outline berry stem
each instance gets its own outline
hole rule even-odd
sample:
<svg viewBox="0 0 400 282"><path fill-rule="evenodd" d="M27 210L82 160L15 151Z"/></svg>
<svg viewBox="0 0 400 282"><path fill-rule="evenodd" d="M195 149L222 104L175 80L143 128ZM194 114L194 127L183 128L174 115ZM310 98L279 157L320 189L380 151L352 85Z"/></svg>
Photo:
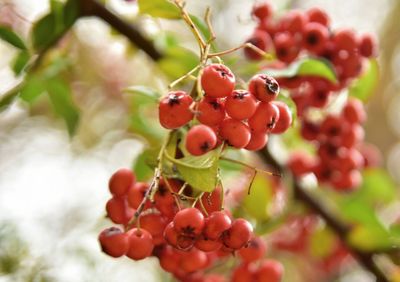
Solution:
<svg viewBox="0 0 400 282"><path fill-rule="evenodd" d="M256 52L266 59L266 60L270 60L273 58L270 54L265 52L251 43L247 42L237 47L232 48L224 51L213 53L208 54L207 57L210 58L211 58L224 55L229 54L244 48L249 48Z"/></svg>
<svg viewBox="0 0 400 282"><path fill-rule="evenodd" d="M267 171L260 169L259 169L248 164L237 160L224 157L220 157L220 160L227 161L229 162L238 164L246 167L251 169L256 173L261 172L259 173L263 173L269 175L281 177L281 175L280 173L276 173Z"/></svg>
<svg viewBox="0 0 400 282"><path fill-rule="evenodd" d="M210 7L207 7L204 19L210 32L210 37L207 42L207 45L211 44L216 38L216 36L213 27L211 23L211 11Z"/></svg>
<svg viewBox="0 0 400 282"><path fill-rule="evenodd" d="M174 81L168 85L168 88L171 89L179 83L184 80L192 76L192 74L196 72L201 66L200 64L198 65L187 73Z"/></svg>

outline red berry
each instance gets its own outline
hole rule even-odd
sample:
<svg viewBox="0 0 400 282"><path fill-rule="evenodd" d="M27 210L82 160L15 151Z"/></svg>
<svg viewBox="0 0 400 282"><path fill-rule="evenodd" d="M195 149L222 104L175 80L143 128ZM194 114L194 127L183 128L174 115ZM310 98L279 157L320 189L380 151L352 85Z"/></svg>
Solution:
<svg viewBox="0 0 400 282"><path fill-rule="evenodd" d="M349 99L347 103L343 109L342 113L345 119L349 122L353 124L362 123L366 120L366 113L363 106L362 102L356 99Z"/></svg>
<svg viewBox="0 0 400 282"><path fill-rule="evenodd" d="M206 267L207 263L207 255L203 252L193 247L190 251L182 253L182 257L180 266L184 272L189 273L200 270Z"/></svg>
<svg viewBox="0 0 400 282"><path fill-rule="evenodd" d="M222 201L221 196L222 190L220 186L219 186L215 188L213 192L209 193L208 192L203 195L200 200L205 208L205 209L209 215L210 214L216 211L220 211L222 207ZM202 209L200 203L198 202L195 207L202 211Z"/></svg>
<svg viewBox="0 0 400 282"><path fill-rule="evenodd" d="M277 122L279 119L279 109L274 103L268 103L262 102L258 104L258 105L256 110L254 114L248 121L249 126L253 134L254 133L266 133L271 131L275 127Z"/></svg>
<svg viewBox="0 0 400 282"><path fill-rule="evenodd" d="M164 128L171 129L175 129L180 127L184 125L193 119L194 115L190 107L193 101L193 100L186 92L182 91L175 91L171 92L160 101L159 108L159 119L160 123Z"/></svg>
<svg viewBox="0 0 400 282"><path fill-rule="evenodd" d="M103 252L110 256L115 257L120 257L126 254L128 250L129 246L129 242L127 234L122 232L119 228L115 227L111 227L102 231L99 235L99 241Z"/></svg>
<svg viewBox="0 0 400 282"><path fill-rule="evenodd" d="M116 197L112 197L106 204L106 209L108 217L115 223L118 224L126 224L129 220L130 219L127 213L127 204L125 199L124 198Z"/></svg>
<svg viewBox="0 0 400 282"><path fill-rule="evenodd" d="M216 241L202 237L202 238L196 240L195 245L196 248L202 251L207 252L211 252L216 251L221 248L222 244L219 240Z"/></svg>
<svg viewBox="0 0 400 282"><path fill-rule="evenodd" d="M287 165L292 172L294 176L298 177L307 173L311 172L315 164L315 160L309 155L308 154L301 151L299 151L291 153Z"/></svg>
<svg viewBox="0 0 400 282"><path fill-rule="evenodd" d="M202 74L201 79L201 84L204 91L207 97L218 98L226 97L233 91L235 83L235 79L234 75L229 68L224 65L220 64L212 64L205 67Z"/></svg>
<svg viewBox="0 0 400 282"><path fill-rule="evenodd" d="M313 141L317 139L320 132L320 128L318 124L305 120L303 120L301 126L301 132L300 130L301 135L304 139L309 141Z"/></svg>
<svg viewBox="0 0 400 282"><path fill-rule="evenodd" d="M368 58L376 55L376 42L375 38L372 35L368 34L364 34L359 40L358 45L360 54L364 57Z"/></svg>
<svg viewBox="0 0 400 282"><path fill-rule="evenodd" d="M246 42L251 44L257 47L263 51L266 51L271 48L272 44L272 40L270 35L266 32L262 30L256 30L250 38L248 38ZM247 58L251 60L260 60L262 59L262 55L251 48L249 47L245 47L244 49L244 53Z"/></svg>
<svg viewBox="0 0 400 282"><path fill-rule="evenodd" d="M197 109L198 113L197 117L198 121L206 125L213 126L218 125L222 122L225 117L225 108L224 101L220 99L210 98L204 97L199 103Z"/></svg>
<svg viewBox="0 0 400 282"><path fill-rule="evenodd" d="M210 151L215 147L217 142L217 138L215 132L209 127L205 125L194 125L188 132L186 136L186 148L191 155L197 156L202 155Z"/></svg>
<svg viewBox="0 0 400 282"><path fill-rule="evenodd" d="M375 145L366 143L361 143L358 147L358 148L364 159L364 167L378 167L381 165L382 161L382 155L378 148Z"/></svg>
<svg viewBox="0 0 400 282"><path fill-rule="evenodd" d="M239 249L243 247L251 238L253 229L250 223L247 221L243 219L238 219L233 222L231 226L228 230L224 232L223 238L223 242L226 247L233 249Z"/></svg>
<svg viewBox="0 0 400 282"><path fill-rule="evenodd" d="M289 108L284 102L278 101L271 102L278 107L279 111L279 118L275 126L272 130L271 132L275 134L279 134L284 132L291 126L292 122L292 114Z"/></svg>
<svg viewBox="0 0 400 282"><path fill-rule="evenodd" d="M252 282L257 281L255 275L255 270L252 264L241 264L233 271L232 276L231 282Z"/></svg>
<svg viewBox="0 0 400 282"><path fill-rule="evenodd" d="M265 147L268 141L268 135L264 133L260 133L252 132L251 134L251 138L245 149L253 151L257 151L260 150Z"/></svg>
<svg viewBox="0 0 400 282"><path fill-rule="evenodd" d="M310 9L306 12L306 14L308 17L309 22L315 22L325 26L328 27L330 23L330 21L329 17L326 12L319 8L315 7Z"/></svg>
<svg viewBox="0 0 400 282"><path fill-rule="evenodd" d="M157 191L154 196L154 200L155 206L160 213L164 216L172 219L176 212L177 206L173 195L166 184L167 180L170 187L173 192L178 192L180 187L182 186L182 182L178 180L174 179L160 179L159 186Z"/></svg>
<svg viewBox="0 0 400 282"><path fill-rule="evenodd" d="M261 282L280 282L282 279L284 269L283 268L282 264L274 260L267 259L269 260L263 260L255 274L256 278L256 281Z"/></svg>
<svg viewBox="0 0 400 282"><path fill-rule="evenodd" d="M324 25L317 23L313 22L309 22L311 23L306 24L304 29L303 38L303 47L311 52L315 53L319 53L324 50L327 41L329 37L329 33L328 29Z"/></svg>
<svg viewBox="0 0 400 282"><path fill-rule="evenodd" d="M250 79L249 85L249 89L250 93L254 95L258 100L265 102L269 102L275 99L279 93L279 85L276 80L272 77L265 74L258 74L254 76Z"/></svg>
<svg viewBox="0 0 400 282"><path fill-rule="evenodd" d="M207 218L206 219L205 225L203 233L206 237L207 238L213 240L217 240L221 235L224 231L228 230L231 226L231 220L230 218L225 212L221 211L217 211L212 213L211 213L209 217Z"/></svg>
<svg viewBox="0 0 400 282"><path fill-rule="evenodd" d="M135 176L132 171L128 169L122 168L115 172L111 177L109 181L109 189L111 193L115 196L119 196L119 197L123 196L127 194L130 187L134 184L135 180Z"/></svg>
<svg viewBox="0 0 400 282"><path fill-rule="evenodd" d="M331 183L335 189L344 191L348 191L353 190L358 187L359 187L362 182L362 178L361 173L357 170L351 170L351 171L344 173L340 173L335 175L332 180Z"/></svg>
<svg viewBox="0 0 400 282"><path fill-rule="evenodd" d="M173 222L170 222L166 227L164 231L163 236L167 243L176 248L182 250L187 250L191 248L194 244L194 237L190 235L188 236L183 235L179 234L177 230L175 228Z"/></svg>
<svg viewBox="0 0 400 282"><path fill-rule="evenodd" d="M159 262L161 267L166 271L172 273L176 271L179 267L179 263L178 256L174 250L174 249L169 246L166 246L161 252L159 258Z"/></svg>
<svg viewBox="0 0 400 282"><path fill-rule="evenodd" d="M275 35L274 39L274 43L276 55L279 60L283 62L288 64L292 62L298 57L300 50L299 45L293 37L293 35L287 32L280 32Z"/></svg>
<svg viewBox="0 0 400 282"><path fill-rule="evenodd" d="M260 3L256 3L253 7L252 11L252 15L258 19L260 21L270 18L273 13L273 8L270 3L266 2L262 2Z"/></svg>
<svg viewBox="0 0 400 282"><path fill-rule="evenodd" d="M163 233L165 228L167 224L167 221L159 214L152 213L148 214L140 215L139 219L140 227L145 229L146 230L151 234L153 239L153 243L156 245L162 244L164 242Z"/></svg>
<svg viewBox="0 0 400 282"><path fill-rule="evenodd" d="M228 97L226 100L225 107L227 113L230 117L238 120L242 120L250 118L256 110L257 104L255 97L246 90L234 90Z"/></svg>
<svg viewBox="0 0 400 282"><path fill-rule="evenodd" d="M149 186L149 184L142 182L136 182L131 188L128 192L127 199L129 206L135 209L137 209L144 198L147 190L148 190ZM148 202L145 207L147 208L150 207L150 202Z"/></svg>
<svg viewBox="0 0 400 282"><path fill-rule="evenodd" d="M333 41L337 50L344 50L348 51L352 53L357 48L357 44L356 37L354 31L347 29L343 29L338 31L333 35Z"/></svg>
<svg viewBox="0 0 400 282"><path fill-rule="evenodd" d="M238 253L243 262L248 263L258 260L264 257L266 250L266 246L264 242L261 238L257 237L253 237L248 243L245 247L239 250Z"/></svg>
<svg viewBox="0 0 400 282"><path fill-rule="evenodd" d="M175 230L180 234L193 235L198 235L202 232L204 225L204 217L203 215L198 209L194 208L187 208L178 212L175 216L173 220Z"/></svg>
<svg viewBox="0 0 400 282"><path fill-rule="evenodd" d="M297 33L302 33L305 25L307 21L307 19L302 11L295 10L291 10L283 15L280 20L280 31L283 32L288 32L294 35Z"/></svg>
<svg viewBox="0 0 400 282"><path fill-rule="evenodd" d="M231 118L227 118L222 122L221 127L220 135L221 133L221 135L228 144L238 149L243 148L249 143L251 136L250 130L248 126L244 123L238 120L236 120Z"/></svg>
<svg viewBox="0 0 400 282"><path fill-rule="evenodd" d="M150 233L144 229L142 227L140 230L136 228L134 228L128 231L129 241L129 249L126 255L130 258L134 260L140 260L150 256L153 250L154 246L152 237Z"/></svg>

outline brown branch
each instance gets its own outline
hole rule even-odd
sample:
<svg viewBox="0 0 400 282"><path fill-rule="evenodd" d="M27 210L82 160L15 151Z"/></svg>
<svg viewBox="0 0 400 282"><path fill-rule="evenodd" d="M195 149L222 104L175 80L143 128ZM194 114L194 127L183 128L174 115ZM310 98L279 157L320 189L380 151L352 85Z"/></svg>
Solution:
<svg viewBox="0 0 400 282"><path fill-rule="evenodd" d="M375 275L377 282L389 282L389 280L379 267L375 263L373 258L376 254L372 252L363 252L355 248L350 244L346 240L351 229L349 226L342 222L337 218L316 199L306 191L304 189L299 183L294 180L293 189L294 187L294 198L303 203L316 214L320 216L335 233L357 261L368 271ZM284 169L273 157L267 150L262 150L258 152L258 154L262 160L276 171L282 174L284 173Z"/></svg>

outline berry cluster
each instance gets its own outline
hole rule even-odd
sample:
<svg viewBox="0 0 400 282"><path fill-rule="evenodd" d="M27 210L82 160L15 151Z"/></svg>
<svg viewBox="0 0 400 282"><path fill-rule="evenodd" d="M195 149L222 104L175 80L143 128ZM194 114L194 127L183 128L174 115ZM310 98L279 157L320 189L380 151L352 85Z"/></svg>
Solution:
<svg viewBox="0 0 400 282"><path fill-rule="evenodd" d="M278 81L282 87L292 90L293 99L301 112L308 107L322 108L327 104L330 97L333 93L346 87L352 78L357 77L361 72L366 59L376 55L376 46L374 38L368 33L358 37L352 29L331 30L330 19L324 11L318 8L313 8L306 11L291 10L278 19L273 18L273 8L267 1L254 6L253 15L259 23L248 41L264 51L274 52L278 60L283 66L292 62L301 56L315 56L323 58L330 62L336 73L339 82L335 84L313 77L304 77L282 78ZM252 49L246 47L245 52L246 57L253 60L260 60L262 57Z"/></svg>
<svg viewBox="0 0 400 282"><path fill-rule="evenodd" d="M280 101L274 101L279 93L279 85L275 79L265 74L256 74L249 82L248 90L242 89L235 89L235 77L231 70L222 64L210 64L204 68L201 77L201 85L205 96L198 101L194 102L192 97L183 91L172 91L162 99L159 105L159 119L162 126L168 129L175 129L186 125L196 117L199 124L191 126L186 136L186 148L190 154L197 156L214 149L223 142L238 149L243 148L250 150L259 150L265 146L268 140L268 133L280 134L288 129L292 121L291 111L286 104Z"/></svg>
<svg viewBox="0 0 400 282"><path fill-rule="evenodd" d="M124 231L117 227L111 227L102 231L98 237L103 251L113 257L126 256L134 260L139 260L152 256L158 257L161 267L168 272L172 273L178 279L186 281L188 277L193 277L193 281L199 277L204 277L203 271L217 260L237 251L244 263L249 263L262 258L265 252L265 246L261 239L254 237L251 224L242 218L234 219L226 212L221 210L221 189L217 188L211 193L206 193L195 203L190 207L181 208L191 197L192 190L190 186L186 187L181 192L183 183L176 179L161 179L154 197L154 202L151 202L144 197L149 187L148 183L136 182L134 173L128 169L120 169L111 176L108 187L113 197L106 204L107 215L114 223L123 225ZM136 227L131 229L131 219L137 216ZM144 205L144 209L138 214L134 213L140 209L140 205Z"/></svg>
<svg viewBox="0 0 400 282"><path fill-rule="evenodd" d="M313 158L305 154L300 152L292 154L288 162L288 166L296 177L300 176L306 173L313 172L320 183L327 183L339 190L350 190L359 186L361 182L362 178L359 170L366 165L363 156L357 148L364 137L364 131L360 124L367 118L362 104L359 100L353 99L349 99L339 115L328 114L319 124L308 121L303 121L301 132L302 137L306 140L313 141L317 148L317 156Z"/></svg>

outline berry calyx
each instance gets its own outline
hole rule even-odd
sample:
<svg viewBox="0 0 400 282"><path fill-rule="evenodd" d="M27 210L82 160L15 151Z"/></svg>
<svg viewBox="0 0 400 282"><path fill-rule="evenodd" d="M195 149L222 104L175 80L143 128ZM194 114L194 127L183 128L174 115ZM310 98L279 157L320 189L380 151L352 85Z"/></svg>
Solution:
<svg viewBox="0 0 400 282"><path fill-rule="evenodd" d="M198 209L194 208L187 208L178 212L175 216L173 220L174 227L176 231L180 234L194 236L198 235L202 232L204 225L204 217L202 213Z"/></svg>
<svg viewBox="0 0 400 282"><path fill-rule="evenodd" d="M220 124L223 120L225 117L225 107L224 102L222 99L218 99L205 97L198 103L197 109L198 113L197 114L197 119L200 123L211 126L215 126Z"/></svg>

